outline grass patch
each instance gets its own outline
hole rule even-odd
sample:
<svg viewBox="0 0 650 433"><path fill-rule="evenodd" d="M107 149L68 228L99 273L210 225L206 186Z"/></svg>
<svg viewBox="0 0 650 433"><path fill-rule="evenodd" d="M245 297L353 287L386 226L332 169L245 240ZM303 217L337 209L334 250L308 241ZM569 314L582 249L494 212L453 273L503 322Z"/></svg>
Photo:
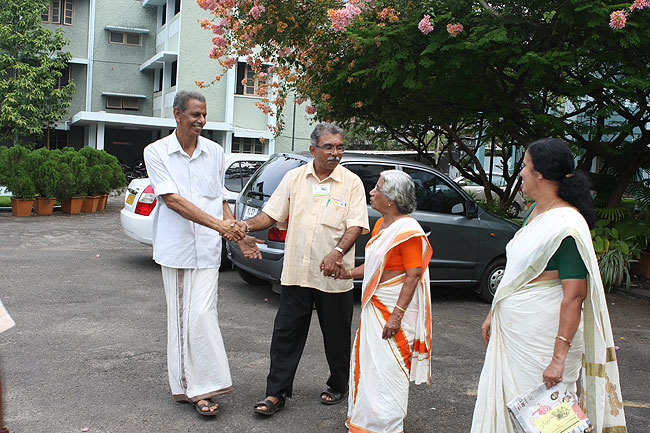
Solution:
<svg viewBox="0 0 650 433"><path fill-rule="evenodd" d="M11 197L9 196L0 196L0 207L10 207L11 205Z"/></svg>

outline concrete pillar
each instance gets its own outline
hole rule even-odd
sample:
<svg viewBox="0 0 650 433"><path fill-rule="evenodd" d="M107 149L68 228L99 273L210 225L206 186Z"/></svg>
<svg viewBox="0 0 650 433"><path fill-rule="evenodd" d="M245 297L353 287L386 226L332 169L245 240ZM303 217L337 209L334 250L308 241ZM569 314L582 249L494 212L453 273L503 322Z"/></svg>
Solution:
<svg viewBox="0 0 650 433"><path fill-rule="evenodd" d="M97 125L96 146L97 150L104 150L105 128L105 123L100 121Z"/></svg>

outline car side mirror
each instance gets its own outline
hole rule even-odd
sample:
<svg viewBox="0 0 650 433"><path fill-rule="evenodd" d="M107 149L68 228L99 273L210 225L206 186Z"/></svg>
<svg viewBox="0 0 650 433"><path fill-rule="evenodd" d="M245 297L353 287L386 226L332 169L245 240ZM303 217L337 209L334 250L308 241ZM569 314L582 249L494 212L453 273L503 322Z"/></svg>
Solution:
<svg viewBox="0 0 650 433"><path fill-rule="evenodd" d="M479 207L477 203L474 201L468 201L466 202L467 206L466 216L469 218L476 218L478 215L478 211Z"/></svg>
<svg viewBox="0 0 650 433"><path fill-rule="evenodd" d="M464 180L460 180L462 181L457 182L458 185L462 187L467 185L466 181Z"/></svg>
<svg viewBox="0 0 650 433"><path fill-rule="evenodd" d="M464 203L460 202L462 203L457 203L451 207L451 214L457 215L464 214L465 210L465 208Z"/></svg>

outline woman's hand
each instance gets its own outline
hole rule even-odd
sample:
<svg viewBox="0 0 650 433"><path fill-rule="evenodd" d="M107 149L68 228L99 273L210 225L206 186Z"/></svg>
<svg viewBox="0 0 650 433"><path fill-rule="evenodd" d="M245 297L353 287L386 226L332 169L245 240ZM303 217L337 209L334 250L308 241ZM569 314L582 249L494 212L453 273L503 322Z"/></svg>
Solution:
<svg viewBox="0 0 650 433"><path fill-rule="evenodd" d="M490 339L491 323L491 309L490 309L485 320L484 321L481 327L482 338L486 346L488 345Z"/></svg>
<svg viewBox="0 0 650 433"><path fill-rule="evenodd" d="M394 337L399 331L401 326L401 321L404 313L400 309L395 308L389 319L384 327L382 334L382 338L386 339Z"/></svg>
<svg viewBox="0 0 650 433"><path fill-rule="evenodd" d="M543 381L545 385L549 388L560 383L563 379L563 373L565 366L564 361L559 360L555 357L553 357L552 361L544 371L543 374Z"/></svg>

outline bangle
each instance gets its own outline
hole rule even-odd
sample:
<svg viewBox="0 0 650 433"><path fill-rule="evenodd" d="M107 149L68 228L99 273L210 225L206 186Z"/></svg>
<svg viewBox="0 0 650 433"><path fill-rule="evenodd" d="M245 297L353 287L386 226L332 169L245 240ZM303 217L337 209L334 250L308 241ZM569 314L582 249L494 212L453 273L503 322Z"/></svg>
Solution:
<svg viewBox="0 0 650 433"><path fill-rule="evenodd" d="M345 255L344 251L343 250L343 249L337 246L333 248L335 249L334 250L338 251L341 255Z"/></svg>
<svg viewBox="0 0 650 433"><path fill-rule="evenodd" d="M396 303L395 308L396 308L400 310L404 313L406 312L406 309L403 308L397 304Z"/></svg>
<svg viewBox="0 0 650 433"><path fill-rule="evenodd" d="M248 233L249 233L251 229L249 225L246 221L242 221L246 227L245 232Z"/></svg>
<svg viewBox="0 0 650 433"><path fill-rule="evenodd" d="M353 279L352 270L349 270L350 275L350 279Z"/></svg>
<svg viewBox="0 0 650 433"><path fill-rule="evenodd" d="M556 337L555 338L560 340L566 343L571 347L571 342L566 338L560 335L556 335Z"/></svg>

